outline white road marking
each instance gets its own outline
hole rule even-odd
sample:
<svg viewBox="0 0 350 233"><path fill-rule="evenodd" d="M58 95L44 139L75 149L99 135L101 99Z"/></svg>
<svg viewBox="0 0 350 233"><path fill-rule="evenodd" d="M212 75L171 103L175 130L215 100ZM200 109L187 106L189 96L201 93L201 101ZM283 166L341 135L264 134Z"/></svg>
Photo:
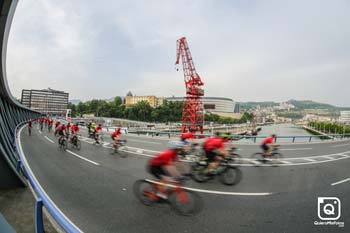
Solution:
<svg viewBox="0 0 350 233"><path fill-rule="evenodd" d="M284 160L278 160L279 163L290 164L291 164L291 162Z"/></svg>
<svg viewBox="0 0 350 233"><path fill-rule="evenodd" d="M309 158L299 158L301 159L312 162L315 162L316 160Z"/></svg>
<svg viewBox="0 0 350 233"><path fill-rule="evenodd" d="M290 151L305 150L312 150L312 148L285 148L283 149L279 149L282 151Z"/></svg>
<svg viewBox="0 0 350 233"><path fill-rule="evenodd" d="M346 144L343 144L331 146L332 147L337 147L350 146L350 143Z"/></svg>
<svg viewBox="0 0 350 233"><path fill-rule="evenodd" d="M127 139L128 141L132 141L146 143L160 145L162 145L162 143L156 142L145 141L133 139Z"/></svg>
<svg viewBox="0 0 350 233"><path fill-rule="evenodd" d="M42 131L39 130L39 133L42 134Z"/></svg>
<svg viewBox="0 0 350 233"><path fill-rule="evenodd" d="M345 182L350 181L350 178L349 178L342 180L331 184L332 186L340 184Z"/></svg>
<svg viewBox="0 0 350 233"><path fill-rule="evenodd" d="M93 161L79 155L69 150L66 150L67 152L81 159L91 163L98 166L101 164L98 163Z"/></svg>
<svg viewBox="0 0 350 233"><path fill-rule="evenodd" d="M49 142L54 143L55 143L55 142L46 136L43 137L46 138Z"/></svg>
<svg viewBox="0 0 350 233"><path fill-rule="evenodd" d="M186 187L183 186L184 189L197 192L213 194L229 195L238 196L263 196L272 195L272 193L268 192L255 193L241 192L226 192L209 190L201 189ZM147 179L145 180L151 183L160 184L175 188L177 186L169 184L164 184L153 180Z"/></svg>
<svg viewBox="0 0 350 233"><path fill-rule="evenodd" d="M328 156L324 156L322 157L330 160L333 160L334 158L335 157Z"/></svg>

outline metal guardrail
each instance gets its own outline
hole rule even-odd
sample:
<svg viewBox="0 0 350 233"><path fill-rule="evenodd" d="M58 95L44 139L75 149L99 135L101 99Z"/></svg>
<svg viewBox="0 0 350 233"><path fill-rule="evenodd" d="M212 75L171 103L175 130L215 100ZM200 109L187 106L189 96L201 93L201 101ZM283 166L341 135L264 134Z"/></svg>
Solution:
<svg viewBox="0 0 350 233"><path fill-rule="evenodd" d="M20 145L19 144L18 134L18 130L26 124L26 122L22 122L18 125L17 125L14 131L14 135L16 148L19 156L19 160L17 162L17 171L24 173L28 180L36 195L35 212L35 233L44 233L43 216L42 212L44 206L50 214L60 226L63 229L67 232L71 233L75 233L82 232L79 228L72 223L58 208L55 204L46 193L37 180L30 168L24 155Z"/></svg>
<svg viewBox="0 0 350 233"><path fill-rule="evenodd" d="M275 141L276 142L280 139L290 139L292 140L290 141L294 143L297 139L308 139L308 142L311 142L313 138L318 138L321 140L334 140L338 138L340 139L349 138L350 138L350 134L325 134L323 135L306 135L284 136L276 136ZM140 135L141 134L147 134L153 137L156 136L162 135L166 135L170 138L173 134L175 136L179 136L183 133L179 132L165 132L143 131L129 131L129 133L132 133ZM257 141L257 139L263 139L267 137L269 135L253 136L247 135L231 134L231 136L232 140L251 139L255 144ZM195 134L196 137L208 137L213 136L213 134Z"/></svg>

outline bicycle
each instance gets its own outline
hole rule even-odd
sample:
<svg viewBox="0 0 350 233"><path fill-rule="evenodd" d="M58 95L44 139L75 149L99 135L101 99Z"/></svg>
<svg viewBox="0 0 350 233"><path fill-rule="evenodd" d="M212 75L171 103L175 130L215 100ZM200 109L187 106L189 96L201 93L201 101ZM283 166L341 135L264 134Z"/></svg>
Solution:
<svg viewBox="0 0 350 233"><path fill-rule="evenodd" d="M81 148L81 142L78 136L76 135L74 135L70 140L70 142L72 146L73 147L74 147L78 150L82 149Z"/></svg>
<svg viewBox="0 0 350 233"><path fill-rule="evenodd" d="M127 156L127 148L126 144L127 140L118 140L118 141L117 145L112 144L111 151L110 149L110 154L118 154L121 156L119 157L126 158Z"/></svg>
<svg viewBox="0 0 350 233"><path fill-rule="evenodd" d="M209 163L205 159L201 159L197 161L193 164L191 166L191 171L193 180L200 183L206 182L218 176L220 182L226 185L234 185L238 184L241 180L242 178L242 174L241 170L237 167L230 164L231 160L230 158L223 158L219 166L216 170L216 174L210 174L208 173L208 169Z"/></svg>
<svg viewBox="0 0 350 233"><path fill-rule="evenodd" d="M133 190L135 195L139 201L145 205L151 206L157 203L165 203L169 204L176 213L187 216L192 216L197 214L202 211L203 207L203 201L201 197L195 192L188 190L181 186L181 182L177 181L173 181L172 184L165 184L158 181L154 181L146 179L142 179L136 181L133 186ZM160 197L157 195L158 185L166 185L168 188L166 192L166 198Z"/></svg>
<svg viewBox="0 0 350 233"><path fill-rule="evenodd" d="M279 145L274 145L272 149L272 151L271 155L267 155L263 152L254 153L251 157L255 162L255 166L261 166L259 165L270 163L274 165L274 166L278 166L279 163L280 165L279 159L283 158L283 156L279 151Z"/></svg>
<svg viewBox="0 0 350 233"><path fill-rule="evenodd" d="M31 135L32 127L30 126L28 126L28 133L30 137Z"/></svg>
<svg viewBox="0 0 350 233"><path fill-rule="evenodd" d="M59 147L59 149L64 151L67 150L67 142L65 136L61 138L60 137L58 141Z"/></svg>

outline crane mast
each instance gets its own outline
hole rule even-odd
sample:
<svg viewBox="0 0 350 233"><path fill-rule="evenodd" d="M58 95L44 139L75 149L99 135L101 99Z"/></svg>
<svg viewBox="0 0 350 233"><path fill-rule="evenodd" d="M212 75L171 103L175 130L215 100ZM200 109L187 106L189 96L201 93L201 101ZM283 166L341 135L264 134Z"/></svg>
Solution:
<svg viewBox="0 0 350 233"><path fill-rule="evenodd" d="M202 87L204 84L196 71L190 51L185 37L181 37L177 42L177 56L176 60L175 65L179 65L180 55L181 55L184 77L186 91L186 95L184 100L182 112L182 132L190 131L203 133L204 115L204 111L202 102L201 98L204 94L204 90Z"/></svg>

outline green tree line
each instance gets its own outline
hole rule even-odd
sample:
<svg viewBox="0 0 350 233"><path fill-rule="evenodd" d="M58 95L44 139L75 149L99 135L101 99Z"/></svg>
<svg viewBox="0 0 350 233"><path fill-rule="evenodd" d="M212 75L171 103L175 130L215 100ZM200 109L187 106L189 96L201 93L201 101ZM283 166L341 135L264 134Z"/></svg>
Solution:
<svg viewBox="0 0 350 233"><path fill-rule="evenodd" d="M81 116L84 114L93 114L99 117L105 117L122 118L132 120L151 122L181 122L182 114L182 108L183 102L179 101L165 101L162 105L155 108L152 108L147 101L141 101L134 105L129 107L124 106L121 97L115 97L113 101L109 102L102 100L96 100L96 99L80 103L76 105L69 103L68 108L72 110L72 117ZM205 121L226 124L246 123L252 119L252 115L246 112L240 119L235 119L228 117L224 117L214 114L205 114Z"/></svg>
<svg viewBox="0 0 350 233"><path fill-rule="evenodd" d="M341 134L345 133L346 134L350 134L350 127L342 124L329 122L320 122L312 121L314 122L309 122L309 126L314 128L319 131L327 133L337 134Z"/></svg>

